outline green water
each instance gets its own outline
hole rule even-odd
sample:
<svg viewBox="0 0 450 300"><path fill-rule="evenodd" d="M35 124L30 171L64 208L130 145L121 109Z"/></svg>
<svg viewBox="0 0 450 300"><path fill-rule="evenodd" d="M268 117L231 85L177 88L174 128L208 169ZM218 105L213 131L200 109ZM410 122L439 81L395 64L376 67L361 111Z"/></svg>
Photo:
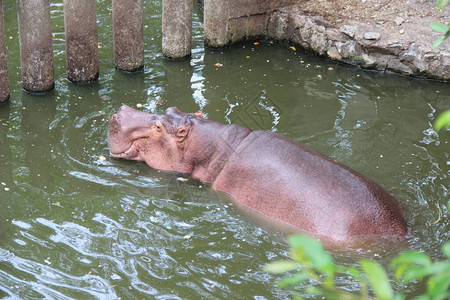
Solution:
<svg viewBox="0 0 450 300"><path fill-rule="evenodd" d="M449 238L449 218L444 216L437 222L440 209L444 212L449 196L449 155L448 132L434 133L431 123L440 112L450 108L450 84L421 81L345 67L299 51L294 52L286 45L263 42L259 45L245 43L226 50L206 50L203 46L200 10L195 9L193 53L191 60L167 61L161 55L161 1L145 1L145 70L137 74L126 74L115 71L112 46L111 1L98 1L98 9L101 74L98 82L87 85L74 85L65 80L65 61L62 1L52 1L55 60L56 90L44 96L28 95L21 90L18 40L15 1L4 2L11 87L11 102L0 106L0 296L24 299L48 298L157 299L285 299L290 293L275 287L278 277L262 272L262 266L271 261L288 257L283 234L269 229L241 214L202 183L191 180L183 182L177 180L178 174L161 173L141 163L113 159L108 156L107 135L107 120L123 103L135 107L141 103L145 112L162 112L171 105L190 112L202 110L209 119L280 132L346 164L376 181L397 197L403 206L411 232L407 245L388 245L370 250L352 249L332 252L338 261L355 266L361 257L373 258L387 266L390 259L405 248L426 252L436 259L441 259L440 248ZM420 288L413 284L394 288L410 297L420 292ZM348 290L359 290L348 278L340 278L339 286Z"/></svg>

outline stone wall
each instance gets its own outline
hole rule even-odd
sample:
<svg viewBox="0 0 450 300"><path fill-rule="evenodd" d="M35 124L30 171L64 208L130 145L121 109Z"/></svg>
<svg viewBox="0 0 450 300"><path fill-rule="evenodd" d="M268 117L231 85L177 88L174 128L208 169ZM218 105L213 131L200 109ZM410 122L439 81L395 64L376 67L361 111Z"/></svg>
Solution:
<svg viewBox="0 0 450 300"><path fill-rule="evenodd" d="M431 78L445 80L450 80L450 50L444 45L450 42L446 40L443 47L433 50L431 46L432 41L429 36L418 34L414 36L401 34L381 25L369 25L350 21L340 26L336 26L328 22L321 16L309 16L304 13L300 4L295 0L272 1L268 0L244 0L240 1L226 0L206 0L204 4L204 14L205 44L210 47L223 47L245 39L266 38L288 42L331 59L364 68L385 71L390 71L414 77ZM416 23L404 24L413 28L421 20L415 20ZM428 27L428 23L420 25Z"/></svg>
<svg viewBox="0 0 450 300"><path fill-rule="evenodd" d="M280 0L276 1L272 0L204 0L204 26L205 42L208 47L223 47L244 39L248 39L267 35L267 21L270 13L276 10L298 2L298 0Z"/></svg>

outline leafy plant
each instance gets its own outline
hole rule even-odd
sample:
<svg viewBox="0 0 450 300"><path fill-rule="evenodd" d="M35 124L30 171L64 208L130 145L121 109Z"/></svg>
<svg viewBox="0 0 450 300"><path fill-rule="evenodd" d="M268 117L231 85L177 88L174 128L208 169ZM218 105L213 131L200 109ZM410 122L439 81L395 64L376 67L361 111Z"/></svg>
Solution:
<svg viewBox="0 0 450 300"><path fill-rule="evenodd" d="M433 263L427 255L423 253L413 252L407 252L403 253L392 261L391 264L395 270L395 276L397 280L401 280L408 282L418 280L422 280L427 277L428 278L427 285L427 292L423 299L450 299L450 241L443 246L443 251L448 261L444 261Z"/></svg>
<svg viewBox="0 0 450 300"><path fill-rule="evenodd" d="M431 24L430 22L430 27L435 31L443 34L440 38L433 43L432 48L434 49L436 48L446 40L450 35L450 23L447 23L447 25L437 22L432 22ZM450 0L438 0L436 3L437 7L441 10L443 10L447 5L449 1Z"/></svg>
<svg viewBox="0 0 450 300"><path fill-rule="evenodd" d="M440 10L443 10L447 4L448 4L449 0L438 0L436 3L436 4Z"/></svg>
<svg viewBox="0 0 450 300"><path fill-rule="evenodd" d="M436 48L446 40L450 35L450 27L447 25L440 23L436 22L432 22L431 24L430 22L430 27L435 31L441 33L445 33L440 38L433 43L432 48L434 49Z"/></svg>
<svg viewBox="0 0 450 300"><path fill-rule="evenodd" d="M447 110L438 116L434 123L434 130L437 132L441 130L442 128L446 129L450 128L450 110Z"/></svg>
<svg viewBox="0 0 450 300"><path fill-rule="evenodd" d="M278 282L278 287L287 288L303 284L305 294L322 296L328 299L341 299L345 300L370 299L373 293L378 300L405 299L401 294L395 294L388 275L385 270L379 263L369 260L362 260L359 268L340 265L335 264L330 254L326 252L320 242L313 238L302 235L293 235L288 237L290 249L291 260L272 262L264 267L267 272L278 274L289 272L288 276ZM427 293L420 298L437 300L450 298L450 243L446 243L443 248L446 260L433 263L427 254L416 252L404 252L392 261L391 265L395 273L396 280L407 282L427 279L428 288ZM360 286L359 292L352 293L336 287L335 280L338 275L350 277ZM303 298L296 292L293 296L296 300Z"/></svg>

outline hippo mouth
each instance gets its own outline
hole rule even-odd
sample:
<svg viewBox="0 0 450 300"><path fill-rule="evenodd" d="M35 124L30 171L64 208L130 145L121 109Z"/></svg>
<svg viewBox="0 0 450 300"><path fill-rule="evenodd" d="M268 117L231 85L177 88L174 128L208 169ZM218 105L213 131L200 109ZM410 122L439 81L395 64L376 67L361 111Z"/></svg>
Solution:
<svg viewBox="0 0 450 300"><path fill-rule="evenodd" d="M142 156L140 153L143 144L147 144L149 143L145 140L151 137L151 129L155 119L153 115L136 110L127 106L122 106L116 114L112 115L109 123L108 136L110 155L116 158L122 158L136 160L141 160Z"/></svg>
<svg viewBox="0 0 450 300"><path fill-rule="evenodd" d="M130 139L125 136L122 131L122 127L119 121L119 118L116 114L112 116L110 121L108 135L110 154L112 157L119 158L132 158L137 155L135 144L136 140Z"/></svg>
<svg viewBox="0 0 450 300"><path fill-rule="evenodd" d="M133 152L133 148L132 144L129 148L123 151L117 150L110 150L110 154L112 157L121 158L129 157L132 153Z"/></svg>
<svg viewBox="0 0 450 300"><path fill-rule="evenodd" d="M110 154L112 157L119 158L134 159L138 159L138 152L136 147L135 144L137 140L133 140L128 146L124 147L117 148L111 145L110 146Z"/></svg>

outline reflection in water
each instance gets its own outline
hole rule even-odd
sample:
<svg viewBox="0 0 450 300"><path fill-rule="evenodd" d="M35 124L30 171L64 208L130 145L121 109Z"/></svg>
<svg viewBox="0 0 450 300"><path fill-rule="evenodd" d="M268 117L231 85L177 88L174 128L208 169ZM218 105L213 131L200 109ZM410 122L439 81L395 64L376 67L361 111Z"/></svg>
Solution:
<svg viewBox="0 0 450 300"><path fill-rule="evenodd" d="M9 139L8 137L9 129L11 125L10 114L10 102L6 103L0 104L0 207L3 209L0 209L0 244L3 244L3 241L6 240L6 235L9 235L9 220L12 215L9 211L13 208L10 202L10 195L12 190L14 190L12 175L12 159ZM1 252L0 256L2 256Z"/></svg>
<svg viewBox="0 0 450 300"><path fill-rule="evenodd" d="M194 57L191 59L191 63L194 67L194 71L192 75L191 81L191 85L193 92L192 96L195 102L199 107L199 111L203 111L204 108L208 103L207 99L203 95L205 88L203 73L203 67L204 69L203 60L203 55L202 51L198 51L199 49L193 53Z"/></svg>
<svg viewBox="0 0 450 300"><path fill-rule="evenodd" d="M390 258L406 247L427 252L434 258L441 258L440 247L449 237L449 219L444 217L437 223L439 210L444 211L448 194L448 133L434 133L432 124L437 115L449 107L449 84L411 80L389 75L365 72L332 64L301 52L293 53L287 46L261 42L258 46L248 42L225 50L204 50L199 16L196 15L194 45L191 60L167 61L160 55L160 1L146 1L146 65L144 71L134 74L117 73L113 67L111 17L107 1L98 1L101 68L100 81L87 85L73 85L65 79L62 3L52 3L55 37L57 88L53 93L40 97L24 94L20 88L19 65L15 5L5 3L8 43L12 81L12 102L0 106L0 233L0 297L27 299L44 298L161 299L251 299L286 299L290 294L274 286L277 278L262 271L261 267L267 262L288 257L284 239L261 226L203 184L195 180L181 181L176 178L184 175L159 172L142 163L113 159L108 156L107 122L122 103L135 107L141 103L145 111L161 113L171 105L188 112L201 110L211 119L226 123L241 123L256 129L273 130L285 134L350 166L379 183L400 200L412 232L408 246L385 244L373 249L334 250L333 254L339 262L355 266L358 258L373 258L387 266ZM339 278L339 287L356 291L359 287L347 278ZM399 292L411 297L417 293L417 286L397 286Z"/></svg>
<svg viewBox="0 0 450 300"><path fill-rule="evenodd" d="M235 103L230 103L228 99L229 106L226 111L225 120L230 124L237 124L255 130L264 130L277 131L277 126L280 120L280 116L282 112L280 108L275 101L270 98L264 90L262 92L256 95L254 99L252 99L246 103L241 102Z"/></svg>
<svg viewBox="0 0 450 300"><path fill-rule="evenodd" d="M190 112L192 105L192 96L193 92L191 84L191 79L192 79L194 70L189 59L184 59L172 61L170 60L164 59L162 63L165 76L162 83L163 89L161 97L164 101L164 103L168 103L175 104L181 111Z"/></svg>
<svg viewBox="0 0 450 300"><path fill-rule="evenodd" d="M354 124L350 118L346 117L346 110L352 108L357 105L364 105L364 98L354 101L355 96L357 96L356 90L361 88L357 85L352 85L348 83L342 83L342 80L338 79L338 81L332 83L336 88L335 92L338 98L340 108L335 119L333 128L335 129L335 138L332 142L331 146L337 149L338 153L335 152L331 155L346 159L350 158L353 154L351 141L354 133L354 129L359 129L364 121L357 120ZM358 111L362 111L359 107L355 107ZM358 115L359 118L364 116Z"/></svg>

